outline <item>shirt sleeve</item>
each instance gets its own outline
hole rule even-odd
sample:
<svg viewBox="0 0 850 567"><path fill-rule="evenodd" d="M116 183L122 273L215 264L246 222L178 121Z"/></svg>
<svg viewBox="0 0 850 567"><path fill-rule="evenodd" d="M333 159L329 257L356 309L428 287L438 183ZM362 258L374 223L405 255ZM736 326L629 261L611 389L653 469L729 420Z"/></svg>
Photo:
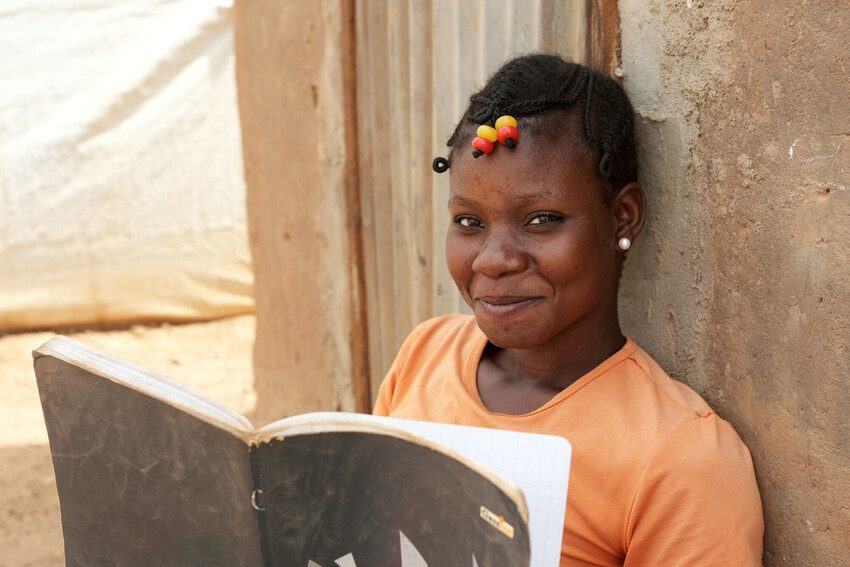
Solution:
<svg viewBox="0 0 850 567"><path fill-rule="evenodd" d="M662 445L647 468L636 492L627 528L625 567L643 565L688 566L692 567L721 565L760 566L762 553L763 519L761 503L749 452L730 425L715 415L692 419L678 427Z"/></svg>
<svg viewBox="0 0 850 567"><path fill-rule="evenodd" d="M373 415L382 416L389 416L392 408L392 401L395 382L395 374L392 369L390 371L381 384L372 411Z"/></svg>
<svg viewBox="0 0 850 567"><path fill-rule="evenodd" d="M418 336L421 334L421 330L426 323L421 324L412 331L405 340L387 374L381 384L372 411L373 415L382 416L389 416L394 408L394 395L398 379L402 373L412 350L415 350Z"/></svg>

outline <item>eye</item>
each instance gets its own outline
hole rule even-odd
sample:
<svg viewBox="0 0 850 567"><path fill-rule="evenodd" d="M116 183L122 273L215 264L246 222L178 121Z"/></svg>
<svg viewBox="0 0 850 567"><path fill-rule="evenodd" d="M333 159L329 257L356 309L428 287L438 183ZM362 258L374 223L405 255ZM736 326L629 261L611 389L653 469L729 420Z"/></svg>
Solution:
<svg viewBox="0 0 850 567"><path fill-rule="evenodd" d="M564 220L564 216L553 213L535 213L532 217L528 222L528 225L534 226L538 226L550 224L558 222L562 222Z"/></svg>
<svg viewBox="0 0 850 567"><path fill-rule="evenodd" d="M483 226L480 220L474 217L470 216L459 216L454 218L454 223L459 225L464 228L482 228Z"/></svg>

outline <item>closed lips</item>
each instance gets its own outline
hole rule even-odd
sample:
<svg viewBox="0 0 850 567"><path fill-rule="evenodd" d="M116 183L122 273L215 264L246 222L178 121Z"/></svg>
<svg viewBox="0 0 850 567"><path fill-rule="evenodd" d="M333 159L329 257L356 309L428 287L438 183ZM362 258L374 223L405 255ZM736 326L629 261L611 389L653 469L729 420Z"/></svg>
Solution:
<svg viewBox="0 0 850 567"><path fill-rule="evenodd" d="M529 309L536 305L541 298L537 297L521 296L484 296L478 298L477 302L478 308L491 317L495 317L499 318L510 317L524 313Z"/></svg>
<svg viewBox="0 0 850 567"><path fill-rule="evenodd" d="M518 304L532 301L540 298L537 297L529 296L483 296L476 299L479 300L478 301L492 305L499 306L504 306Z"/></svg>

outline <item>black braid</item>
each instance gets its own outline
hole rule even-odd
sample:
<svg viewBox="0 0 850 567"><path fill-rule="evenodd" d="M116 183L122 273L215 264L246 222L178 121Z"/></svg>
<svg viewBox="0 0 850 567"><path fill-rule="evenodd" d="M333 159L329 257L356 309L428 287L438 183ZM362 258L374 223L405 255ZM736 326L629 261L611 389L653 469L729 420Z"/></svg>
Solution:
<svg viewBox="0 0 850 567"><path fill-rule="evenodd" d="M571 104L578 99L587 82L591 75L590 70L584 67L577 67L571 81L567 84L569 90L563 99Z"/></svg>
<svg viewBox="0 0 850 567"><path fill-rule="evenodd" d="M526 101L521 101L515 104L511 107L513 112L517 114L523 115L535 113L552 106L560 103L560 99L544 98L539 98Z"/></svg>
<svg viewBox="0 0 850 567"><path fill-rule="evenodd" d="M484 124L490 122L494 109L494 104L492 99L488 97L478 96L475 101L479 106L478 110L473 111L471 106L468 114L467 115L470 120L479 124Z"/></svg>
<svg viewBox="0 0 850 567"><path fill-rule="evenodd" d="M611 181L611 194L627 183L637 180L637 163L633 127L633 109L621 86L612 78L552 54L534 54L518 57L507 62L493 75L482 89L470 97L469 106L447 142L450 152L445 164L448 169L455 151L466 150L479 124L493 125L498 116L509 114L517 118L522 140L526 135L560 144L574 144L576 138L570 134L574 117L582 123L578 136L584 138L585 145L598 162L599 175Z"/></svg>
<svg viewBox="0 0 850 567"><path fill-rule="evenodd" d="M592 101L593 85L594 78L592 74L587 78L587 91L585 96L585 100L583 122L585 136L588 142L593 142L593 138L590 129L591 103Z"/></svg>
<svg viewBox="0 0 850 567"><path fill-rule="evenodd" d="M603 145L603 153L600 159L599 168L600 175L606 178L612 177L610 162L611 153L614 149L619 147L626 139L630 135L632 126L630 122L625 121L617 132L607 141Z"/></svg>
<svg viewBox="0 0 850 567"><path fill-rule="evenodd" d="M604 178L609 179L611 176L611 169L610 165L611 159L611 153L606 149L604 149L598 165L598 171L600 175Z"/></svg>

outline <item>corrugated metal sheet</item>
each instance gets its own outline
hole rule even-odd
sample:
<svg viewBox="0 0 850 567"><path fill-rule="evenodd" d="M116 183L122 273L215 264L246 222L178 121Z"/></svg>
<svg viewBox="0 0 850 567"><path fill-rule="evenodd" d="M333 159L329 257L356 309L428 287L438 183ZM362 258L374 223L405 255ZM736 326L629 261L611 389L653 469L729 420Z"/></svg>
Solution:
<svg viewBox="0 0 850 567"><path fill-rule="evenodd" d="M358 130L360 186L363 223L364 265L367 293L371 383L374 394L404 338L417 323L436 315L466 310L445 267L444 238L449 220L447 211L448 175L435 175L430 168L434 155L445 155L445 144L470 96L503 61L515 54L536 51L552 51L585 63L591 50L588 27L593 1L515 0L406 0L356 0Z"/></svg>

